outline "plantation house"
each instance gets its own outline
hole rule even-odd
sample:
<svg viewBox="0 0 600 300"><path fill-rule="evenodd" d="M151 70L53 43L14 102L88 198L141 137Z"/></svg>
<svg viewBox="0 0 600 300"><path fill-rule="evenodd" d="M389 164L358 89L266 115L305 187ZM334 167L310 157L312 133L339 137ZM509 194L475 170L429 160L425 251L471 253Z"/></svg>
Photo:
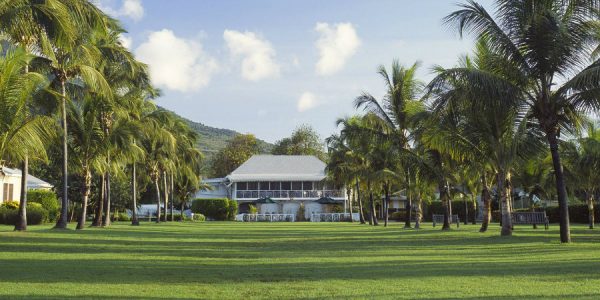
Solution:
<svg viewBox="0 0 600 300"><path fill-rule="evenodd" d="M325 213L342 209L346 200L344 188L334 186L326 182L325 163L314 156L268 155L254 155L225 178L208 179L203 182L213 186L213 191L202 191L195 195L199 198L228 198L238 201L240 214L248 212L250 205L255 205L260 213L291 214L298 215L303 208L305 218L309 220L312 213Z"/></svg>
<svg viewBox="0 0 600 300"><path fill-rule="evenodd" d="M21 181L22 176L21 174L21 170L2 167L0 170L0 203L12 201L20 201ZM43 189L48 190L53 188L52 185L38 178L28 174L27 181L27 189Z"/></svg>

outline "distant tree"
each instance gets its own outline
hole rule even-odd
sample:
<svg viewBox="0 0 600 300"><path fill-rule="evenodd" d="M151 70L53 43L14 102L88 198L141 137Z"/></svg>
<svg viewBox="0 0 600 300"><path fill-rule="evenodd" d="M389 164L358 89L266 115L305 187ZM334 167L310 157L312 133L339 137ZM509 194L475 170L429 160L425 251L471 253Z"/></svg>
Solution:
<svg viewBox="0 0 600 300"><path fill-rule="evenodd" d="M220 150L212 161L211 170L212 175L216 177L223 177L230 173L246 161L253 155L259 153L259 149L257 140L255 136L251 134L240 135L235 136L231 141L229 141L226 147Z"/></svg>
<svg viewBox="0 0 600 300"><path fill-rule="evenodd" d="M295 129L291 136L277 141L272 151L272 154L279 155L313 155L325 161L326 157L324 150L324 145L321 140L319 135L313 128L308 125L302 125Z"/></svg>

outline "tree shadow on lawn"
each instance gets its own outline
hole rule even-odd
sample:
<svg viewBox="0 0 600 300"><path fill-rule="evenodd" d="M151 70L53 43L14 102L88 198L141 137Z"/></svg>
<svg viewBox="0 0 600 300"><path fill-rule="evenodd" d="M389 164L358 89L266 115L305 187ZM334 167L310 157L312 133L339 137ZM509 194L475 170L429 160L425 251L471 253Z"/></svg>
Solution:
<svg viewBox="0 0 600 300"><path fill-rule="evenodd" d="M562 281L578 281L596 278L600 275L600 258L590 259L585 258L569 259L562 261L534 261L520 260L508 261L510 255L494 257L489 261L464 259L460 260L452 259L445 260L441 253L435 261L431 256L422 258L410 256L393 257L383 260L358 262L328 261L314 263L298 262L271 262L267 260L258 260L244 262L228 260L198 260L184 259L176 261L163 261L150 258L146 259L124 260L67 258L59 260L49 259L0 259L3 270L0 274L0 282L31 283L63 283L118 284L122 283L135 284L148 284L160 282L162 284L179 284L183 282L202 284L215 284L249 282L263 282L339 280L372 280L389 279L394 280L439 277L455 277L468 276L473 278L496 276L500 279L506 276L526 276L542 280L545 276Z"/></svg>

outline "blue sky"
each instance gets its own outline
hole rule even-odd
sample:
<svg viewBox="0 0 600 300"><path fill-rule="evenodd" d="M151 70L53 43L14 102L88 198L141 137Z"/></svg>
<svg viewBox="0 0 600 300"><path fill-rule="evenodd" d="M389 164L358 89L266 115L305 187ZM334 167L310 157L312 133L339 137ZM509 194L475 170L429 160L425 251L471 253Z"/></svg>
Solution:
<svg viewBox="0 0 600 300"><path fill-rule="evenodd" d="M433 65L452 66L460 55L468 53L472 47L472 41L459 39L456 33L442 25L441 19L456 8L456 1L429 0L361 1L255 1L125 0L97 0L98 5L110 14L120 19L128 31L122 40L140 59L149 64L154 82L164 93L157 103L185 117L211 126L233 129L243 133L252 133L262 139L272 142L289 135L294 128L301 124L309 124L319 132L323 138L335 132L335 119L356 113L351 103L363 90L380 98L384 92L382 83L375 69L382 64L389 66L394 58L407 66L418 60L422 63L419 75L424 81L431 79L430 69ZM480 3L490 6L488 0Z"/></svg>

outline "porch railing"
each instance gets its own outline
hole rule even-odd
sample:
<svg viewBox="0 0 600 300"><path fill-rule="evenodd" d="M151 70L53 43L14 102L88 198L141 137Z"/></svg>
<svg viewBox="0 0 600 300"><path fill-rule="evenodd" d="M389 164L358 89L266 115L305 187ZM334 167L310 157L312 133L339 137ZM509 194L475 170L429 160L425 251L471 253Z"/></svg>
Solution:
<svg viewBox="0 0 600 300"><path fill-rule="evenodd" d="M239 221L248 222L295 222L295 214L248 214L244 213L239 215L236 219Z"/></svg>
<svg viewBox="0 0 600 300"><path fill-rule="evenodd" d="M353 214L347 213L312 213L311 216L311 222L349 222L353 218Z"/></svg>
<svg viewBox="0 0 600 300"><path fill-rule="evenodd" d="M289 199L292 198L296 199L309 198L315 198L328 197L335 198L344 197L344 192L340 190L319 190L305 191L299 190L285 191L263 190L249 190L245 191L236 191L236 199L252 199L265 198L267 197L276 199L277 198Z"/></svg>

